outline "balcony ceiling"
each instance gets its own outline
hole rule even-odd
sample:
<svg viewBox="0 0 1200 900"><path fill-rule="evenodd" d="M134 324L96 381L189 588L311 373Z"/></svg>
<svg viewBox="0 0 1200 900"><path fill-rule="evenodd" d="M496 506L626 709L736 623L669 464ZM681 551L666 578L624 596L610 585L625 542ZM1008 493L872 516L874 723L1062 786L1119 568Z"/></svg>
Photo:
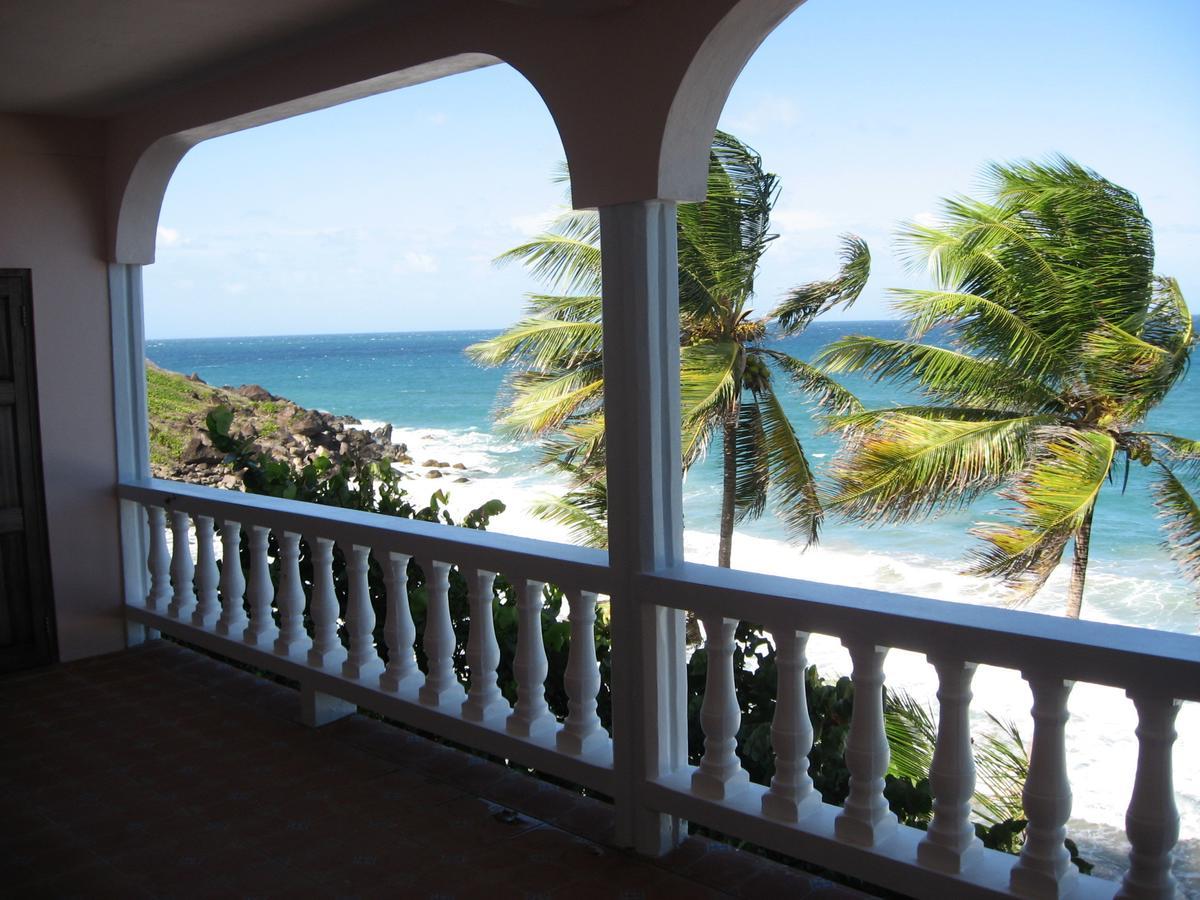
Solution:
<svg viewBox="0 0 1200 900"><path fill-rule="evenodd" d="M202 79L240 65L253 58L307 43L333 30L358 28L386 10L395 11L400 0L117 0L57 0L41 3L24 0L0 0L0 58L4 71L0 83L0 112L32 113L104 117L151 93ZM589 14L629 4L633 0L495 0L500 2L570 14ZM436 5L436 0L403 0L403 6L417 10Z"/></svg>

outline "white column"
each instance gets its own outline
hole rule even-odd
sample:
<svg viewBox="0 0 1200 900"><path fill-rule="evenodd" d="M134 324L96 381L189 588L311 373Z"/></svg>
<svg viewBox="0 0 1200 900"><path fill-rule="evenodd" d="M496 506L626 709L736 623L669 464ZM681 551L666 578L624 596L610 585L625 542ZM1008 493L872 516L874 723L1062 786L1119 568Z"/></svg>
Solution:
<svg viewBox="0 0 1200 900"><path fill-rule="evenodd" d="M216 632L221 635L241 640L248 621L244 606L244 598L246 583L242 568L240 552L241 524L235 521L225 520L221 526L222 546L222 558L220 580L220 589L222 604L222 609L220 617L216 624Z"/></svg>
<svg viewBox="0 0 1200 900"><path fill-rule="evenodd" d="M638 596L638 575L683 562L679 390L679 326L675 204L654 200L601 207L607 482L609 518L609 562L612 573L611 615L615 841L652 855L664 853L687 836L683 822L645 806L640 791L644 782L678 770L687 763L686 680L683 612L654 605L653 598Z"/></svg>
<svg viewBox="0 0 1200 900"><path fill-rule="evenodd" d="M553 734L558 725L545 700L544 684L548 673L548 663L545 652L541 621L543 605L543 583L529 579L518 579L513 582L517 597L518 625L518 639L513 669L517 684L518 698L513 712L506 721L506 731L524 737L539 737Z"/></svg>
<svg viewBox="0 0 1200 900"><path fill-rule="evenodd" d="M311 642L304 627L303 618L305 596L299 570L300 541L301 537L299 533L284 531L277 534L279 548L280 568L279 587L276 600L280 613L280 631L274 643L274 651L278 656L306 658Z"/></svg>
<svg viewBox="0 0 1200 900"><path fill-rule="evenodd" d="M596 593L574 589L568 591L570 634L569 656L564 679L564 685L568 700L568 713L562 729L557 733L556 744L560 751L574 755L585 754L608 744L610 736L603 730L597 711L597 696L601 686L600 672L595 643Z"/></svg>
<svg viewBox="0 0 1200 900"><path fill-rule="evenodd" d="M384 667L376 649L373 636L376 620L369 590L368 568L370 548L365 546L352 545L346 557L349 592L347 615L347 630L349 637L349 650L347 658L343 663L342 674L347 677L376 682Z"/></svg>
<svg viewBox="0 0 1200 900"><path fill-rule="evenodd" d="M1023 806L1028 823L1025 832L1026 837L1019 860L1011 872L1010 887L1017 895L1041 898L1066 896L1078 876L1064 843L1066 832L1065 825L1070 815L1072 799L1066 764L1065 726L1069 716L1067 701L1074 683L1060 678L1024 674L1033 694L1032 712L1034 723L1027 780L1022 795Z"/></svg>
<svg viewBox="0 0 1200 900"><path fill-rule="evenodd" d="M219 577L214 550L214 522L212 517L200 515L195 517L197 545L197 557L195 583L197 594L197 605L192 615L192 624L205 629L213 628L221 611L218 596L218 581Z"/></svg>
<svg viewBox="0 0 1200 900"><path fill-rule="evenodd" d="M468 584L470 612L470 628L466 654L470 679L468 695L461 708L462 718L477 722L492 720L501 723L511 710L498 686L496 670L501 658L494 628L493 587L496 573L474 570L464 573Z"/></svg>
<svg viewBox="0 0 1200 900"><path fill-rule="evenodd" d="M411 557L407 554L390 552L384 567L387 604L384 636L388 652L387 666L380 678L380 685L384 690L396 692L409 681L420 682L421 674L417 665L414 650L416 635L407 592L407 569Z"/></svg>
<svg viewBox="0 0 1200 900"><path fill-rule="evenodd" d="M701 725L705 736L703 756L691 782L692 792L709 799L722 800L744 789L749 783L748 774L742 767L736 752L738 731L741 719L733 672L734 635L738 624L737 619L707 618L703 620L706 635L705 649L707 657L705 691L700 714Z"/></svg>
<svg viewBox="0 0 1200 900"><path fill-rule="evenodd" d="M929 776L933 797L933 817L926 834L918 848L918 860L923 865L944 872L959 873L982 857L982 843L976 836L970 817L976 777L969 719L972 680L977 665L960 660L929 658L938 673L939 716L937 738Z"/></svg>
<svg viewBox="0 0 1200 900"><path fill-rule="evenodd" d="M247 598L249 606L249 623L243 634L243 642L264 649L272 649L278 631L271 612L274 590L270 577L268 553L270 530L265 526L251 525L248 529L248 545L250 560L250 571L247 589Z"/></svg>
<svg viewBox="0 0 1200 900"><path fill-rule="evenodd" d="M875 846L895 832L897 821L884 796L885 777L890 759L890 751L885 732L882 688L884 679L883 664L889 648L849 641L842 641L850 653L853 665L854 702L851 723L847 736L845 759L850 772L849 793L842 812L835 819L835 834L843 841L867 847Z"/></svg>
<svg viewBox="0 0 1200 900"><path fill-rule="evenodd" d="M313 624L313 643L307 655L309 665L331 671L339 672L348 654L341 641L338 631L339 608L332 571L334 542L329 539L317 537L310 540L313 568L313 582L310 614Z"/></svg>
<svg viewBox="0 0 1200 900"><path fill-rule="evenodd" d="M178 619L190 619L190 615L196 601L193 582L195 572L190 549L190 518L187 512L173 510L170 514L172 537L171 563L170 568L173 591L172 598L167 610L169 615Z"/></svg>
<svg viewBox="0 0 1200 900"><path fill-rule="evenodd" d="M812 748L814 735L807 707L805 682L807 633L787 629L772 632L776 645L777 687L775 712L771 728L772 745L775 756L775 770L768 792L762 797L761 808L765 816L783 822L796 822L820 808L822 800L809 775L809 754Z"/></svg>
<svg viewBox="0 0 1200 900"><path fill-rule="evenodd" d="M146 598L146 605L148 609L164 613L171 598L170 566L171 562L165 535L166 523L166 515L163 507L150 505L146 507L149 531L149 546L146 563L150 574L150 588Z"/></svg>
<svg viewBox="0 0 1200 900"><path fill-rule="evenodd" d="M426 559L419 562L426 580L427 606L423 642L428 672L418 695L421 703L459 712L466 695L462 684L458 681L453 668L453 655L456 645L449 609L448 592L450 563Z"/></svg>
<svg viewBox="0 0 1200 900"><path fill-rule="evenodd" d="M108 267L108 295L111 329L113 372L113 406L117 475L121 481L138 481L150 478L146 391L146 361L143 322L141 265L110 263ZM145 563L150 552L141 504L130 500L120 502L120 536L125 603L142 603L152 593ZM155 636L157 632L140 624L126 620L126 642L130 647ZM160 607L147 603L149 609L164 610L170 593Z"/></svg>
<svg viewBox="0 0 1200 900"><path fill-rule="evenodd" d="M1172 851L1178 839L1180 824L1173 783L1172 747L1177 736L1174 725L1181 703L1169 697L1145 695L1130 691L1129 695L1138 711L1137 737L1139 742L1138 761L1133 791L1126 816L1126 831L1131 847L1129 868L1117 893L1117 898L1152 898L1166 900L1177 896L1176 881L1171 872Z"/></svg>

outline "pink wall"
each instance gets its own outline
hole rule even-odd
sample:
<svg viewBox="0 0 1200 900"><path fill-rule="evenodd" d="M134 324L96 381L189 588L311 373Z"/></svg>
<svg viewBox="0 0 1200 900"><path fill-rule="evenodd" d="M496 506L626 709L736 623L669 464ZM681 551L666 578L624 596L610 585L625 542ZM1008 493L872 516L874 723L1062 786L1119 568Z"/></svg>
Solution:
<svg viewBox="0 0 1200 900"><path fill-rule="evenodd" d="M103 127L94 122L45 117L0 115L0 196L6 213L0 219L0 267L31 268L40 416L52 572L60 657L65 661L124 647L116 477L112 384L112 362L105 245Z"/></svg>

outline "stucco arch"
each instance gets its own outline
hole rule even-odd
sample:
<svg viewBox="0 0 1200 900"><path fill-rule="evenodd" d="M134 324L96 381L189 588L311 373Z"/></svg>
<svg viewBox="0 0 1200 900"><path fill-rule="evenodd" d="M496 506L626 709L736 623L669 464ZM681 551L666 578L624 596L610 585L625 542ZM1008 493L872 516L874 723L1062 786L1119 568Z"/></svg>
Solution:
<svg viewBox="0 0 1200 900"><path fill-rule="evenodd" d="M803 0L646 0L591 15L568 15L488 0L448 0L418 15L401 3L388 18L174 92L129 110L109 122L107 163L109 261L134 264L153 263L158 218L167 184L186 151L203 140L365 96L505 61L521 73L540 95L556 124L572 175L573 205L582 209L650 199L697 200L704 196L708 149L721 109L737 76L760 42Z"/></svg>

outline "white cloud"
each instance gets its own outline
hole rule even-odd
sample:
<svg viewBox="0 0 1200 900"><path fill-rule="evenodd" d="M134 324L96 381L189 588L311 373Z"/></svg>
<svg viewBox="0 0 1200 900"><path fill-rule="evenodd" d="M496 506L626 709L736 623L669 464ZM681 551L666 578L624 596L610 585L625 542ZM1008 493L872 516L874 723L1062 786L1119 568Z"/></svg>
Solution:
<svg viewBox="0 0 1200 900"><path fill-rule="evenodd" d="M773 229L785 236L788 232L805 231L815 231L829 228L832 224L829 218L819 211L799 208L782 208L773 211L771 217Z"/></svg>
<svg viewBox="0 0 1200 900"><path fill-rule="evenodd" d="M919 225L927 227L932 227L939 224L939 217L934 213L927 211L922 211L912 215L912 221Z"/></svg>
<svg viewBox="0 0 1200 900"><path fill-rule="evenodd" d="M532 213L515 216L510 219L509 223L513 230L522 235L531 236L538 234L546 230L547 226L564 211L561 207L553 207Z"/></svg>
<svg viewBox="0 0 1200 900"><path fill-rule="evenodd" d="M734 132L760 132L773 127L794 125L799 119L799 110L795 102L788 97L776 95L761 96L745 109L733 111L729 119L722 122L722 127Z"/></svg>
<svg viewBox="0 0 1200 900"><path fill-rule="evenodd" d="M181 242L182 238L180 233L177 229L161 226L157 228L157 244L164 247L177 245Z"/></svg>
<svg viewBox="0 0 1200 900"><path fill-rule="evenodd" d="M428 253L412 251L406 251L399 262L393 264L393 270L398 273L410 272L431 273L438 271L438 263L436 258Z"/></svg>

